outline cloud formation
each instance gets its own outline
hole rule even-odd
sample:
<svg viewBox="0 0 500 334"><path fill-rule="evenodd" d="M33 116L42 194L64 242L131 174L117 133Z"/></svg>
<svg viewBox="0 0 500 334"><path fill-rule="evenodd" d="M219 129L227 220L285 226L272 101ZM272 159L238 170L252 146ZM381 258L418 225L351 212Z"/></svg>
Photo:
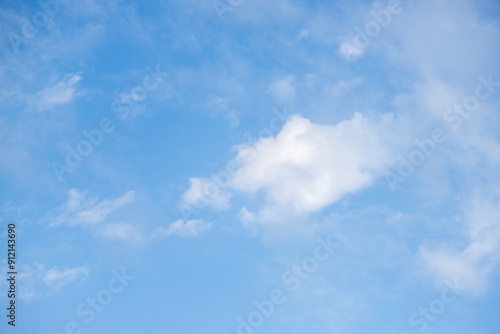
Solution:
<svg viewBox="0 0 500 334"><path fill-rule="evenodd" d="M108 239L129 242L138 242L142 240L142 236L141 232L137 226L129 223L112 223L106 225L99 229L97 233L98 235Z"/></svg>
<svg viewBox="0 0 500 334"><path fill-rule="evenodd" d="M284 212L302 214L317 211L331 204L346 195L370 185L382 169L388 166L390 159L390 149L384 133L393 118L387 114L378 121L370 120L359 114L355 114L352 119L344 121L336 125L319 125L297 115L290 119L275 137L262 138L254 145L240 147L232 164L239 167L223 189L212 180L196 178L189 189L183 194L184 204L192 204L204 197L209 205L221 209L229 207L227 191L232 190L247 194L263 193L265 203L258 216L261 221L277 221ZM210 183L217 191L206 192L201 185Z"/></svg>
<svg viewBox="0 0 500 334"><path fill-rule="evenodd" d="M128 191L120 197L115 199L106 199L99 201L95 198L90 198L87 196L87 192L83 192L73 187L69 192L68 200L60 206L56 211L56 215L48 220L50 220L49 226L57 226L62 224L66 224L71 226L80 225L91 225L100 223L110 214L128 204L134 201L135 195L135 191Z"/></svg>
<svg viewBox="0 0 500 334"><path fill-rule="evenodd" d="M25 301L30 301L61 289L75 282L81 282L88 278L90 273L88 266L84 265L76 267L60 270L56 265L47 270L45 264L36 263L30 266L28 265L23 266L19 276L20 292L19 297Z"/></svg>
<svg viewBox="0 0 500 334"><path fill-rule="evenodd" d="M221 210L228 209L230 205L230 194L219 190L218 186L212 181L204 178L192 177L190 180L190 188L182 195L181 202L181 207L191 207L201 205L207 206L217 210ZM209 192L212 196L206 196Z"/></svg>
<svg viewBox="0 0 500 334"><path fill-rule="evenodd" d="M76 88L77 83L82 79L81 74L77 73L73 73L67 75L53 86L44 89L36 94L32 103L33 107L38 111L42 111L49 110L55 106L68 103L74 100L78 95Z"/></svg>
<svg viewBox="0 0 500 334"><path fill-rule="evenodd" d="M467 292L473 295L479 295L487 291L490 283L491 276L493 272L500 264L500 226L497 221L500 221L500 203L498 200L490 201L484 201L474 200L471 208L467 210L466 219L467 234L466 232L467 245L461 251L450 247L447 244L440 247L431 248L427 246L422 246L419 251L419 258L429 274L435 277L439 283L444 279L452 279L457 278L468 287Z"/></svg>
<svg viewBox="0 0 500 334"><path fill-rule="evenodd" d="M207 223L202 220L186 220L180 219L175 222L171 224L166 228L161 227L154 231L153 236L160 237L168 237L174 235L185 237L195 237L211 228L212 224L211 223Z"/></svg>

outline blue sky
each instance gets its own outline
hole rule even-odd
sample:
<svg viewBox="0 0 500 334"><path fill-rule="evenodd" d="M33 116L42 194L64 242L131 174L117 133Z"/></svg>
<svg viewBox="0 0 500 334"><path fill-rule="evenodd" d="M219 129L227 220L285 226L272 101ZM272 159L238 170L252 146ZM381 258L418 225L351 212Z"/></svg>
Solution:
<svg viewBox="0 0 500 334"><path fill-rule="evenodd" d="M17 223L17 329L6 324L7 252L0 256L2 333L131 333L144 332L232 334L273 333L372 333L395 334L436 333L497 334L500 328L500 168L500 66L500 3L494 0L348 1L237 0L173 1L3 1L0 7L1 54L0 59L0 244L6 246L8 222Z"/></svg>

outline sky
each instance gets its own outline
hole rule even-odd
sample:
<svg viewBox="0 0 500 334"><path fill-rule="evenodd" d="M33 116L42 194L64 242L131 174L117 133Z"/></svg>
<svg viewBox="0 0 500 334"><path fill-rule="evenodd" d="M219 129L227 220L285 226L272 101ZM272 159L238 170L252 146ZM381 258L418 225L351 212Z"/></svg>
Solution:
<svg viewBox="0 0 500 334"><path fill-rule="evenodd" d="M406 334L427 333L498 334L500 329L500 56L500 2L493 0L331 0L181 0L176 1L64 0L20 1L0 0L0 18L0 278L1 333L64 334L92 333L323 334ZM16 256L15 298L8 297L8 225L15 224ZM15 327L7 323L11 299L16 305Z"/></svg>

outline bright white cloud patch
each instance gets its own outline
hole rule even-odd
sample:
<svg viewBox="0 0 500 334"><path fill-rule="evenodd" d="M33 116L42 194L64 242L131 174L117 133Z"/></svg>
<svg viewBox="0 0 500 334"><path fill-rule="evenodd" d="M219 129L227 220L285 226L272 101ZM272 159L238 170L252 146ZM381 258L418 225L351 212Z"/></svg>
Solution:
<svg viewBox="0 0 500 334"><path fill-rule="evenodd" d="M206 231L211 227L212 223L207 223L202 220L189 220L185 221L182 219L180 219L175 222L169 225L168 228L158 228L153 234L153 236L164 237L168 237L173 235L177 235L183 237L194 237Z"/></svg>
<svg viewBox="0 0 500 334"><path fill-rule="evenodd" d="M384 117L378 122L371 121L357 113L352 119L340 123L334 126L314 124L300 116L295 116L287 122L280 133L275 137L262 139L252 146L240 147L237 156L231 164L238 166L237 170L227 183L227 188L217 187L218 198L225 198L224 206L226 206L228 198L222 195L230 189L250 194L263 192L266 202L258 214L258 221L279 220L282 213L308 213L322 209L346 195L369 185L380 171L389 164L390 154L387 141L384 136L388 125L392 123L392 118L388 116ZM201 188L198 184L214 182L204 179L198 179L197 183L193 182L186 194L197 194L196 198L215 198Z"/></svg>
<svg viewBox="0 0 500 334"><path fill-rule="evenodd" d="M64 203L61 206L56 212L58 212L56 216L50 219L50 223L49 226L55 226L63 224L74 225L90 225L102 222L109 214L134 201L135 195L135 191L129 191L120 197L115 199L106 199L99 201L95 198L87 198L87 192L82 192L75 188L74 188L69 191L68 200Z"/></svg>
<svg viewBox="0 0 500 334"><path fill-rule="evenodd" d="M373 124L361 115L357 114L350 120L342 122L334 126L314 124L300 116L293 117L275 138L260 141L255 147L241 149L236 158L241 167L231 182L232 188L250 193L264 192L267 202L266 206L261 213L263 219L274 219L277 209L291 209L295 212L302 213L317 211L338 200L347 194L367 186L372 182L376 173L388 164L389 153L380 133L384 129L384 124ZM390 122L389 117L383 122Z"/></svg>

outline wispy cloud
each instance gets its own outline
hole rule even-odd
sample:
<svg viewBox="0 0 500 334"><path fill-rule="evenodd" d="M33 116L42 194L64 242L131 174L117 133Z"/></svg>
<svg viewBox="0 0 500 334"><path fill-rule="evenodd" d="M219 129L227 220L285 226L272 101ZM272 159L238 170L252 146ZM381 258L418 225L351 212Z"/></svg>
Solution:
<svg viewBox="0 0 500 334"><path fill-rule="evenodd" d="M333 96L338 97L347 93L358 86L363 82L363 79L359 77L355 78L346 80L341 80L332 85L331 89L330 91Z"/></svg>
<svg viewBox="0 0 500 334"><path fill-rule="evenodd" d="M57 226L62 224L66 224L71 226L78 225L91 225L101 223L110 214L135 200L135 191L128 191L120 197L115 199L106 199L99 201L95 198L90 198L87 196L87 192L82 192L75 188L74 188L69 191L69 196L66 202L61 205L55 212L47 218L50 221L49 226Z"/></svg>
<svg viewBox="0 0 500 334"><path fill-rule="evenodd" d="M219 186L214 181L202 178L192 177L190 180L190 188L182 194L181 207L187 207L208 206L217 210L221 210L229 208L229 203L231 195L226 192L221 190Z"/></svg>
<svg viewBox="0 0 500 334"><path fill-rule="evenodd" d="M283 103L287 102L292 99L295 95L295 90L293 85L295 78L292 76L287 76L282 78L274 80L273 82L269 84L267 91L273 98L277 103Z"/></svg>
<svg viewBox="0 0 500 334"><path fill-rule="evenodd" d="M36 111L42 111L49 110L55 106L68 103L74 100L79 94L77 91L77 84L82 78L81 73L73 73L67 75L61 80L54 85L43 90L37 93L30 103L32 108Z"/></svg>
<svg viewBox="0 0 500 334"><path fill-rule="evenodd" d="M60 270L56 267L54 267L45 272L43 279L46 284L57 289L61 288L80 278L85 278L89 276L89 270L87 266L81 266L83 267L72 268L64 270Z"/></svg>
<svg viewBox="0 0 500 334"><path fill-rule="evenodd" d="M467 245L461 250L453 248L447 245L432 248L428 246L422 246L419 252L419 257L430 275L435 276L438 282L444 279L459 278L468 287L467 291L474 295L479 295L487 291L490 283L490 278L493 272L500 264L500 226L498 223L500 220L500 204L498 199L491 201L486 201L474 199L471 207L467 209L466 218L467 234L466 232Z"/></svg>
<svg viewBox="0 0 500 334"><path fill-rule="evenodd" d="M111 223L113 224L108 224L99 229L97 233L98 235L108 239L129 242L140 242L143 238L140 229L135 225L128 223Z"/></svg>
<svg viewBox="0 0 500 334"><path fill-rule="evenodd" d="M55 292L75 282L82 282L88 278L90 274L88 266L84 265L78 267L68 268L61 270L56 265L47 270L45 264L35 263L32 265L23 265L19 273L20 295L19 293L20 298L28 302L32 300Z"/></svg>
<svg viewBox="0 0 500 334"><path fill-rule="evenodd" d="M364 54L365 50L356 46L349 42L342 42L340 45L339 49L339 53L343 56L348 60L351 61L355 60L359 58Z"/></svg>
<svg viewBox="0 0 500 334"><path fill-rule="evenodd" d="M161 227L154 231L153 236L156 237L168 237L174 235L185 237L194 237L210 229L212 225L211 223L208 223L202 220L189 220L185 221L182 219L180 219L175 222L171 224L166 228Z"/></svg>

